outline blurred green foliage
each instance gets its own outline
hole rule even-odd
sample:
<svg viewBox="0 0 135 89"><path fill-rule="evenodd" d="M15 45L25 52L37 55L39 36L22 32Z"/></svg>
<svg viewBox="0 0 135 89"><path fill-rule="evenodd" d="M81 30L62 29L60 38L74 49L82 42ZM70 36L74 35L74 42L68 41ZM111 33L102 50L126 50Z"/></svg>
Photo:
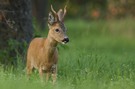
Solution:
<svg viewBox="0 0 135 89"><path fill-rule="evenodd" d="M135 7L135 5L134 7L135 1L133 0L49 0L49 5L52 4L53 4L56 9L56 10L67 4L68 6L68 17L71 18L79 18L88 20L95 19L93 20L102 19L106 19L117 18L117 19L125 17L130 17L130 16L134 17L135 15L135 10L134 12Z"/></svg>
<svg viewBox="0 0 135 89"><path fill-rule="evenodd" d="M85 19L91 18L89 19L96 18L100 18L98 17L104 18L105 14L104 12L106 11L107 1L108 0L50 0L49 4L55 5L53 6L58 8L56 8L56 11L59 7L60 9L63 5L63 8L66 4L67 5L68 15L66 15L70 18L79 18L77 17ZM92 16L93 12L94 11L96 12L97 10L97 13L100 13L100 16L94 17Z"/></svg>
<svg viewBox="0 0 135 89"><path fill-rule="evenodd" d="M25 57L28 43L27 45L27 42L19 43L18 41L11 39L9 39L8 42L7 46L8 45L7 49L6 47L4 51L2 50L0 50L0 64L2 64L6 70L6 68L9 68L11 67L16 68L18 66L18 62L24 63L22 64L25 65L24 62L25 64ZM21 57L21 61L20 58L17 57Z"/></svg>

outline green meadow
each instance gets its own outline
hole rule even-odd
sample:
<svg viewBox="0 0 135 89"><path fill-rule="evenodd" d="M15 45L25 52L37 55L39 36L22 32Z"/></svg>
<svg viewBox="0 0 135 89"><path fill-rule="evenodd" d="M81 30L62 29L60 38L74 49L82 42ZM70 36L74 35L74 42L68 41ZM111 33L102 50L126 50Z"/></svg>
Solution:
<svg viewBox="0 0 135 89"><path fill-rule="evenodd" d="M20 62L19 61L17 67L18 68L14 69L12 67L5 70L1 64L0 69L0 89L135 89L135 34L135 30L134 19L130 18L125 18L127 19L113 20L99 20L95 21L75 20L66 20L65 22L65 26L66 24L68 30L67 31L68 37L69 35L70 42L65 45L59 44L58 47L59 53L58 72L58 76L57 81L55 85L52 85L51 80L51 79L47 82L41 82L38 75L38 71L34 70L30 80L27 80L25 67L23 66L25 65ZM47 29L45 32L38 32L38 30L37 29L35 34L39 34L45 37L47 33ZM20 58L22 57L18 56L18 60L22 59Z"/></svg>

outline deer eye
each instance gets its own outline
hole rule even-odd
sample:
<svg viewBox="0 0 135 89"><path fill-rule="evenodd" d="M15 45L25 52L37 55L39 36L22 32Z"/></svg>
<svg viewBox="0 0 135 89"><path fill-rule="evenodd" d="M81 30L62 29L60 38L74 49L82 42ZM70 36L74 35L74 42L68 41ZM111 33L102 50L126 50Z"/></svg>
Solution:
<svg viewBox="0 0 135 89"><path fill-rule="evenodd" d="M57 32L59 32L59 29L54 30Z"/></svg>

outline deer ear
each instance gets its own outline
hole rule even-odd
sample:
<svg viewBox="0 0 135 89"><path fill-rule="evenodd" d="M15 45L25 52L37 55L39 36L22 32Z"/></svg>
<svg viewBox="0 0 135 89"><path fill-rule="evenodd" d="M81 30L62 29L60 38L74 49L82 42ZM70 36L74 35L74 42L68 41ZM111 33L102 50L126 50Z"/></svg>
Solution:
<svg viewBox="0 0 135 89"><path fill-rule="evenodd" d="M57 12L59 20L62 21L63 19L63 14L64 14L62 9L61 9Z"/></svg>
<svg viewBox="0 0 135 89"><path fill-rule="evenodd" d="M65 17L67 11L66 10L67 5L66 7L65 5L64 10L61 9L57 12L59 20L63 22L64 21L64 17Z"/></svg>
<svg viewBox="0 0 135 89"><path fill-rule="evenodd" d="M55 17L52 12L49 12L48 19L48 21L49 25L53 25L56 21Z"/></svg>

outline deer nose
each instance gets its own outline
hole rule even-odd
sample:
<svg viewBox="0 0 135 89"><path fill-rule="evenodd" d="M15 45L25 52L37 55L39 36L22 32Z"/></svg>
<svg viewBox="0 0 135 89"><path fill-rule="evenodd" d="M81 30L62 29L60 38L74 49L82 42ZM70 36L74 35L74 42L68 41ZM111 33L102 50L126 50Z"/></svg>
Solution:
<svg viewBox="0 0 135 89"><path fill-rule="evenodd" d="M66 43L69 42L69 37L68 39L67 37L63 39L62 42Z"/></svg>

